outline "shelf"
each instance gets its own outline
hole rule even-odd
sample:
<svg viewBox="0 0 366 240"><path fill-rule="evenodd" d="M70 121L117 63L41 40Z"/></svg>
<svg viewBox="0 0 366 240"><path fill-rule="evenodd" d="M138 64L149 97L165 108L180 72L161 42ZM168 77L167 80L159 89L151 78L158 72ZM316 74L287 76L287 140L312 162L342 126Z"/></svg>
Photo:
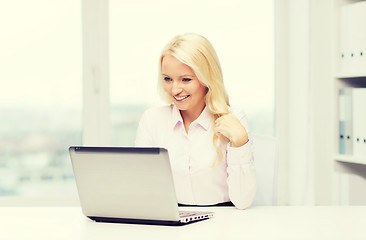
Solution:
<svg viewBox="0 0 366 240"><path fill-rule="evenodd" d="M336 161L350 163L354 163L359 164L366 165L366 156L362 157L363 156L357 157L355 156L345 155L338 154L334 156L334 158Z"/></svg>
<svg viewBox="0 0 366 240"><path fill-rule="evenodd" d="M343 79L361 78L366 78L366 73L362 74L356 74L350 75L352 74L345 74L339 73L335 75L336 78Z"/></svg>

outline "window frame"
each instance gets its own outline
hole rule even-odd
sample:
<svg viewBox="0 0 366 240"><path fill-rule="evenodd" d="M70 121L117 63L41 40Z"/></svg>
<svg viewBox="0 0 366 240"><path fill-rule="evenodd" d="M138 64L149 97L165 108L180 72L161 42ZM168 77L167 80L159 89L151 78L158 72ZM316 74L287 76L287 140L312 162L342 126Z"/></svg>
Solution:
<svg viewBox="0 0 366 240"><path fill-rule="evenodd" d="M108 48L108 1L102 0L81 0L81 6L82 36L82 116L82 145L91 145L106 146L110 144L110 126L109 93L109 63ZM72 197L31 197L5 196L0 198L0 206L80 206L78 196Z"/></svg>

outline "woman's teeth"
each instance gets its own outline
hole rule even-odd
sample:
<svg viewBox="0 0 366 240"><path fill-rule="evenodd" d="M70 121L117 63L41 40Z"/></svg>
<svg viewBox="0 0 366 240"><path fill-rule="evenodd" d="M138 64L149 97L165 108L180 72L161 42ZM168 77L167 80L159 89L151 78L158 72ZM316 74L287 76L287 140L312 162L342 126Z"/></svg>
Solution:
<svg viewBox="0 0 366 240"><path fill-rule="evenodd" d="M189 95L182 97L174 96L175 99L179 101L183 100L189 97L191 95Z"/></svg>

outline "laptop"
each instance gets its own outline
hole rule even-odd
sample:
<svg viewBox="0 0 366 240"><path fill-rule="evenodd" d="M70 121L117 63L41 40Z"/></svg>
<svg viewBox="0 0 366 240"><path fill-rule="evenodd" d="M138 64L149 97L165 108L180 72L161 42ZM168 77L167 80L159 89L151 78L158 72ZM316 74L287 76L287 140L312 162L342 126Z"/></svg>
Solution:
<svg viewBox="0 0 366 240"><path fill-rule="evenodd" d="M179 211L174 186L173 178L167 149L161 148L138 148L116 147L93 147L71 146L69 150L81 206L83 214L94 221L100 222L129 223L163 225L182 225L196 221L207 219L213 217L213 212L201 212Z"/></svg>

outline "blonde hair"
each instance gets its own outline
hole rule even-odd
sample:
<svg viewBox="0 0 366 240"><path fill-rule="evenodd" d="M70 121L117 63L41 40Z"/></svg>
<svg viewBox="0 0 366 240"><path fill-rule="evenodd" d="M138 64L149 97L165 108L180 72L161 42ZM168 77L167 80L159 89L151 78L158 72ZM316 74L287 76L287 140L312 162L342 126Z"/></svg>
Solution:
<svg viewBox="0 0 366 240"><path fill-rule="evenodd" d="M223 83L223 75L217 55L211 43L204 37L200 35L192 33L186 33L188 34L179 35L173 38L164 48L160 57L159 70L159 89L165 99L167 99L171 104L171 98L163 91L163 79L161 75L162 65L163 58L167 55L171 55L183 63L189 66L193 70L201 84L208 88L205 101L208 109L213 116L213 121L224 115L229 113L228 105L230 107L228 96ZM222 153L217 145L218 140L220 144L224 144L225 141L221 135L214 133L213 140L214 147L216 148L219 158L212 166L215 166L222 161Z"/></svg>

